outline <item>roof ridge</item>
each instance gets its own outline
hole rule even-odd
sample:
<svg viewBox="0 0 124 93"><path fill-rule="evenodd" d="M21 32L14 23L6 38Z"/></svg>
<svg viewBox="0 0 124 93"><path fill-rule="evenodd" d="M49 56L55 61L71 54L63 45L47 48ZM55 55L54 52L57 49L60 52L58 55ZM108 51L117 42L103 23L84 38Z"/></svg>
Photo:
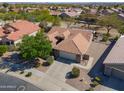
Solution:
<svg viewBox="0 0 124 93"><path fill-rule="evenodd" d="M73 36L72 40L75 45L81 54L82 54L82 50L81 52L78 46L77 46L74 40L78 35L81 35L87 42L88 40L80 33L78 33L74 38Z"/></svg>
<svg viewBox="0 0 124 93"><path fill-rule="evenodd" d="M72 40L72 41L80 53L81 53L81 52L78 47L75 43L73 39Z"/></svg>
<svg viewBox="0 0 124 93"><path fill-rule="evenodd" d="M74 40L74 38L77 38L75 37L81 33L79 33L74 37L73 36L72 40L75 46L76 46L80 53L82 53L79 48L76 44Z"/></svg>

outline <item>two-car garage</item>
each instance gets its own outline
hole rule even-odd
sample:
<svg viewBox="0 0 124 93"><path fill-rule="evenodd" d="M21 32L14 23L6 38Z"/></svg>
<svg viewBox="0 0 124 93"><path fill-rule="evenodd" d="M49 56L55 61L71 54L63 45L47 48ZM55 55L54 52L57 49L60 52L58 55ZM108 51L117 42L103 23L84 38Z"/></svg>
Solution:
<svg viewBox="0 0 124 93"><path fill-rule="evenodd" d="M54 49L53 52L55 59L58 58L62 58L74 61L79 63L81 59L81 55L80 54L76 54L63 51L61 51Z"/></svg>
<svg viewBox="0 0 124 93"><path fill-rule="evenodd" d="M76 54L69 53L62 51L59 52L59 57L72 60L76 61Z"/></svg>

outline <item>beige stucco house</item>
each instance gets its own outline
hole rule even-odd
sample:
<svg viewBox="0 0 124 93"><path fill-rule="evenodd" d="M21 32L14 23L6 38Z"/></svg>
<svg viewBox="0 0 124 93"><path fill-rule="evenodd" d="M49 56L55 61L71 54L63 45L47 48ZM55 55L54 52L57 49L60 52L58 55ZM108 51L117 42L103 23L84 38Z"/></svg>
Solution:
<svg viewBox="0 0 124 93"><path fill-rule="evenodd" d="M59 57L71 60L78 62L79 62L83 59L83 55L85 54L89 47L92 41L92 36L93 38L92 32L83 30L81 29L73 29L67 28L69 29L57 27L53 27L48 33L48 35L47 33L49 39L52 43L53 49L53 51L55 58Z"/></svg>
<svg viewBox="0 0 124 93"><path fill-rule="evenodd" d="M124 36L121 36L113 47L109 54L108 55L104 62L105 67L104 70L104 74L108 76L113 76L119 78L119 79L123 79L124 81Z"/></svg>

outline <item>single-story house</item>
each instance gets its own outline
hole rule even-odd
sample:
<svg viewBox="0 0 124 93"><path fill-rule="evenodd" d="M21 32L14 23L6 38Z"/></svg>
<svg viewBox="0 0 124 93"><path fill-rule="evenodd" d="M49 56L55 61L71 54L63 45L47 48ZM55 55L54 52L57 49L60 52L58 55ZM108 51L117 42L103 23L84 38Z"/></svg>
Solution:
<svg viewBox="0 0 124 93"><path fill-rule="evenodd" d="M94 15L97 14L97 9L90 9L89 13Z"/></svg>
<svg viewBox="0 0 124 93"><path fill-rule="evenodd" d="M122 20L124 20L124 13L120 13L119 15L118 13L118 17Z"/></svg>
<svg viewBox="0 0 124 93"><path fill-rule="evenodd" d="M115 9L117 8L112 8L110 9L116 13L121 13L121 10L123 9L119 8Z"/></svg>
<svg viewBox="0 0 124 93"><path fill-rule="evenodd" d="M121 36L117 41L113 47L104 61L104 63L103 63L105 67L104 70L104 74L108 76L111 76L116 77L120 79L123 79L124 81L124 36Z"/></svg>
<svg viewBox="0 0 124 93"><path fill-rule="evenodd" d="M62 12L59 16L63 19L64 18L68 18L73 17L71 18L75 17L78 17L81 13L82 12L70 11L64 11L66 12Z"/></svg>
<svg viewBox="0 0 124 93"><path fill-rule="evenodd" d="M14 45L13 44L15 45L20 42L21 42L22 39L24 35L30 35L28 36L36 35L36 34L40 29L40 27L33 23L25 20L18 20L14 22L9 24L3 25L5 26L0 29L0 33L3 33L4 35L4 36L1 41L2 42L5 44L12 45L10 44Z"/></svg>
<svg viewBox="0 0 124 93"><path fill-rule="evenodd" d="M62 12L56 11L51 10L50 13L50 15L55 16L59 16L61 13Z"/></svg>
<svg viewBox="0 0 124 93"><path fill-rule="evenodd" d="M104 15L108 15L113 13L115 12L110 9L102 9L96 13L99 13L97 14Z"/></svg>
<svg viewBox="0 0 124 93"><path fill-rule="evenodd" d="M77 62L81 62L79 61L83 60L83 55L85 54L89 47L92 41L92 37L93 37L92 33L90 30L89 32L81 29L67 28L53 27L48 33L48 35L47 33L49 39L52 43L53 49L53 53L55 57L56 58L60 57L63 58L76 61Z"/></svg>

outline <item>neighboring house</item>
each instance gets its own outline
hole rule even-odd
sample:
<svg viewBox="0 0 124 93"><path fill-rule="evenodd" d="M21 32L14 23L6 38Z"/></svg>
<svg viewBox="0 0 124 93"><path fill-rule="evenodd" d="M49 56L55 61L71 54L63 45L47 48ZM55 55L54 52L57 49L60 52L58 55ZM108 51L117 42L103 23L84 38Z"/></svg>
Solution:
<svg viewBox="0 0 124 93"><path fill-rule="evenodd" d="M97 14L97 9L90 9L90 14L94 14L93 15Z"/></svg>
<svg viewBox="0 0 124 93"><path fill-rule="evenodd" d="M90 30L89 32L81 29L71 29L71 28L69 29L57 27L53 27L48 33L48 35L47 33L49 39L52 43L53 48L53 52L55 57L56 58L60 57L63 58L76 61L77 62L81 62L82 59L83 61L83 56L86 52L90 45L92 41L92 37L93 37L92 33Z"/></svg>
<svg viewBox="0 0 124 93"><path fill-rule="evenodd" d="M112 49L105 60L103 64L105 65L104 72L104 74L108 76L112 76L116 77L120 79L123 79L124 81L124 36L121 36L113 47Z"/></svg>
<svg viewBox="0 0 124 93"><path fill-rule="evenodd" d="M60 18L64 19L72 17L64 12L60 14L59 17L62 17Z"/></svg>
<svg viewBox="0 0 124 93"><path fill-rule="evenodd" d="M0 42L5 35L3 32L5 31L2 29L2 27L0 28ZM1 42L0 43L1 43Z"/></svg>
<svg viewBox="0 0 124 93"><path fill-rule="evenodd" d="M51 10L50 13L50 15L55 16L59 16L61 13L62 12L56 11Z"/></svg>
<svg viewBox="0 0 124 93"><path fill-rule="evenodd" d="M24 20L19 20L17 21L16 21L10 24L6 24L5 26L0 29L0 33L4 33L5 35L4 39L3 37L2 39L2 43L10 45L12 44L13 45L14 44L15 45L20 42L21 42L22 39L24 35L28 35L31 36L36 34L40 29L40 27L31 22Z"/></svg>
<svg viewBox="0 0 124 93"><path fill-rule="evenodd" d="M116 13L121 13L121 10L123 9L119 8L115 9L116 8L112 8L110 9Z"/></svg>
<svg viewBox="0 0 124 93"><path fill-rule="evenodd" d="M121 14L118 14L118 17L122 20L124 20L124 14L123 13L119 13Z"/></svg>
<svg viewBox="0 0 124 93"><path fill-rule="evenodd" d="M63 11L59 16L62 18L74 17L72 18L77 17L81 14L82 11L70 10L66 10L64 13Z"/></svg>
<svg viewBox="0 0 124 93"><path fill-rule="evenodd" d="M101 9L101 10L97 12L101 15L108 15L113 13L115 12L109 9Z"/></svg>

